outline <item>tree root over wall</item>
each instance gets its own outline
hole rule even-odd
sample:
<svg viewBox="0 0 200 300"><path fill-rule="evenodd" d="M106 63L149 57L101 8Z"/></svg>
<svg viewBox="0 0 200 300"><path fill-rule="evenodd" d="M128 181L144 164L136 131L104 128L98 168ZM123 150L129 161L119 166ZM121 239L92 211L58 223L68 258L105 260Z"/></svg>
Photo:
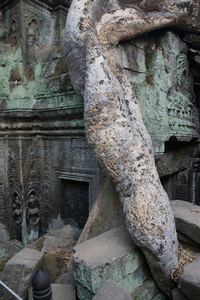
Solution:
<svg viewBox="0 0 200 300"><path fill-rule="evenodd" d="M174 282L171 278L171 272L178 267L178 244L173 213L167 196L160 182L155 164L152 143L143 121L139 105L124 71L117 49L117 45L120 41L130 39L146 32L169 26L179 26L186 29L192 26L199 33L197 18L200 5L195 1L157 1L155 5L150 5L153 1L115 0L73 0L69 11L65 30L64 47L71 80L75 91L84 96L85 113L84 118L87 140L100 160L107 168L109 173L116 185L125 214L127 228L133 240L142 250L145 255L154 277L160 289L170 297Z"/></svg>

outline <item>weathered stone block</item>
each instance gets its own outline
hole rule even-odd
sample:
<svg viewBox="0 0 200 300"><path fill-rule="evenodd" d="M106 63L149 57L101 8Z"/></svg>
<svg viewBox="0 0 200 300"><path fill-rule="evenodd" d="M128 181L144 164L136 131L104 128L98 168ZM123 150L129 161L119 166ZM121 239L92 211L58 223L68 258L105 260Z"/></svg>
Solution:
<svg viewBox="0 0 200 300"><path fill-rule="evenodd" d="M168 298L165 294L161 293L159 293L155 295L151 300L168 300Z"/></svg>
<svg viewBox="0 0 200 300"><path fill-rule="evenodd" d="M200 266L200 255L199 253L195 255L198 257L191 263L187 264L184 268L184 271L182 275L180 276L179 281L179 288L184 295L185 295L191 300L199 300L200 298L200 278L199 274Z"/></svg>
<svg viewBox="0 0 200 300"><path fill-rule="evenodd" d="M108 279L111 279L123 286L127 290L129 294L134 291L134 289L141 285L145 279L149 276L146 267L142 267L145 260L141 251L133 243L127 231L123 226L119 228L116 228L104 233L99 236L78 245L74 249L73 262L75 273L75 278L78 283L78 291L80 299L92 299L92 296L99 291L104 281Z"/></svg>
<svg viewBox="0 0 200 300"><path fill-rule="evenodd" d="M132 299L125 289L121 286L112 280L108 279L103 284L99 292L94 296L93 300L106 300L104 299L110 300L114 300L112 299L119 300L130 300Z"/></svg>
<svg viewBox="0 0 200 300"><path fill-rule="evenodd" d="M195 241L200 244L200 217L199 219L200 213L200 207L196 205L193 205L192 203L179 200L176 200L171 202L172 210L173 208L175 218L176 226L177 230L189 237L191 239Z"/></svg>
<svg viewBox="0 0 200 300"><path fill-rule="evenodd" d="M28 288L31 282L33 276L36 271L40 266L42 262L43 257L43 253L32 249L25 248L19 252L8 261L5 267L2 277L2 281L9 287L18 295L22 298L25 299L27 295ZM0 290L3 294L3 298L1 299L5 299L9 300L13 299L13 296L9 293L4 290Z"/></svg>
<svg viewBox="0 0 200 300"><path fill-rule="evenodd" d="M151 278L146 280L145 279L144 283L131 294L132 299L143 300L143 299L147 300L151 300L158 292L158 289L154 280L152 279L154 278Z"/></svg>
<svg viewBox="0 0 200 300"><path fill-rule="evenodd" d="M172 294L172 299L175 300L189 300L186 296L182 294L178 288L174 288L176 289L173 289Z"/></svg>

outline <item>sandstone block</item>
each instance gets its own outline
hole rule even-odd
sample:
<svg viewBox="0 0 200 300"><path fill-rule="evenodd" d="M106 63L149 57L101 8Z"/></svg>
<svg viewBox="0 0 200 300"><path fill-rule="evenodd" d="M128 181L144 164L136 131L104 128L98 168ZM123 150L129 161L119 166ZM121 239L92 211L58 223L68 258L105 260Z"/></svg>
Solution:
<svg viewBox="0 0 200 300"><path fill-rule="evenodd" d="M148 278L150 279L145 280L144 284L143 284L138 288L131 294L132 299L143 300L151 300L159 291L155 282L153 278ZM161 297L160 299L162 299Z"/></svg>
<svg viewBox="0 0 200 300"><path fill-rule="evenodd" d="M145 279L149 276L148 266L144 265L145 260L143 254L133 243L127 231L123 226L119 228L116 228L104 233L99 236L78 245L74 248L73 263L75 274L75 278L78 284L78 293L80 299L91 299L96 294L97 294L105 280L111 279L124 287L129 294L133 292L136 288L142 284Z"/></svg>
<svg viewBox="0 0 200 300"><path fill-rule="evenodd" d="M179 288L184 295L185 295L191 300L199 300L200 298L200 277L199 273L200 267L200 255L199 253L195 255L198 257L191 263L187 264L184 268L184 271L182 275L180 276L179 281Z"/></svg>
<svg viewBox="0 0 200 300"><path fill-rule="evenodd" d="M37 269L39 269L40 266L42 262L43 257L43 253L40 252L32 249L26 248L24 248L9 260L6 264L2 277L2 281L9 287L18 295L22 298L25 299L27 295L28 287L30 286L32 278ZM3 293L3 298L1 299L5 299L9 300L13 299L13 296L9 293L4 290L1 290L1 293Z"/></svg>
<svg viewBox="0 0 200 300"><path fill-rule="evenodd" d="M200 207L189 202L178 200L174 200L176 201L171 201L171 205L174 212L175 219L176 225L176 229L190 238L200 244Z"/></svg>
<svg viewBox="0 0 200 300"><path fill-rule="evenodd" d="M112 280L108 279L103 284L99 292L94 296L93 300L106 300L104 299L110 300L114 300L112 299L119 300L130 300L132 299L125 289L120 285Z"/></svg>

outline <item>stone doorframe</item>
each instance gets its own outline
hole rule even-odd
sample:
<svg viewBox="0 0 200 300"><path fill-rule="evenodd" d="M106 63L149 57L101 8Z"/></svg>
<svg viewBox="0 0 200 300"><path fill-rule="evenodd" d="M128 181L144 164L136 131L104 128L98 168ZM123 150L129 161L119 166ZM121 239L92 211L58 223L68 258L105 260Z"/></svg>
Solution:
<svg viewBox="0 0 200 300"><path fill-rule="evenodd" d="M90 212L97 197L99 193L99 176L97 169L94 170L90 169L78 170L64 169L60 169L54 168L55 171L60 180L68 180L84 182L88 182L89 184L89 212Z"/></svg>

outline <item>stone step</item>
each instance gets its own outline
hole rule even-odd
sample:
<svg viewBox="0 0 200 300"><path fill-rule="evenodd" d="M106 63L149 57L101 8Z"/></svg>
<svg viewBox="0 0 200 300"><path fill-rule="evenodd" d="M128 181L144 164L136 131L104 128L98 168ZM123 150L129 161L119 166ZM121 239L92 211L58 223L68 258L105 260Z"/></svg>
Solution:
<svg viewBox="0 0 200 300"><path fill-rule="evenodd" d="M183 293L191 300L199 300L200 298L200 271L199 273L200 267L200 253L196 253L198 254L195 254L196 258L192 263L187 264L184 268L183 274L180 276L179 281L179 286L178 286L182 293Z"/></svg>
<svg viewBox="0 0 200 300"><path fill-rule="evenodd" d="M174 212L176 227L177 231L185 235L200 245L200 206L194 205L192 203L184 201L178 200L173 200L175 201L171 201L171 206Z"/></svg>
<svg viewBox="0 0 200 300"><path fill-rule="evenodd" d="M174 299L178 299L176 300L182 299L199 300L200 298L200 252L200 206L194 205L189 202L178 200L171 201L171 205L174 212L176 227L178 233L178 237L182 245L187 245L189 249L192 244L199 252L192 255L197 257L190 263L186 264L184 268L183 273L180 277L178 287L180 292L184 294L188 298L183 298L182 294L179 296L177 296L178 290L176 291L176 295Z"/></svg>
<svg viewBox="0 0 200 300"><path fill-rule="evenodd" d="M76 300L76 294L75 287L73 285L69 284L51 284L52 295L52 299L55 300L60 300L64 299L71 300ZM30 288L28 294L28 300L33 300L32 288Z"/></svg>

